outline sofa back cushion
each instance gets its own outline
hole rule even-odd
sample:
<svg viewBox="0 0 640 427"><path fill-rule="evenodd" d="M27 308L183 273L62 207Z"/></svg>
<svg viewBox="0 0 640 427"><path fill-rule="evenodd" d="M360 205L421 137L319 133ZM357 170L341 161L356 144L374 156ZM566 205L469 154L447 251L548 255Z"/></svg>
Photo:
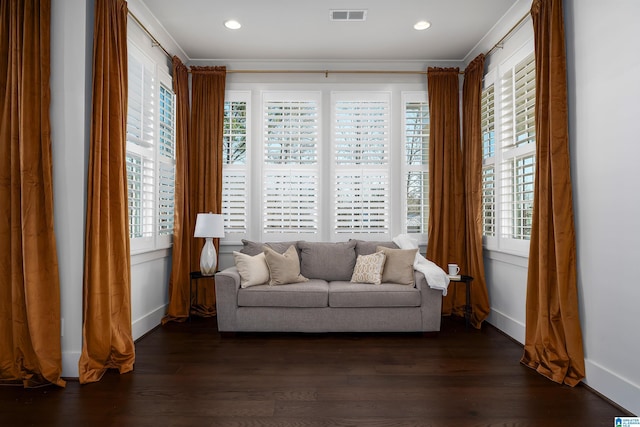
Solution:
<svg viewBox="0 0 640 427"><path fill-rule="evenodd" d="M320 279L328 281L339 280L344 280L348 281L351 279L356 261L355 241L341 242L314 242L298 241L298 248L300 252L301 274L307 278Z"/></svg>
<svg viewBox="0 0 640 427"><path fill-rule="evenodd" d="M386 247L394 249L400 249L393 241L366 241L354 239L349 242L356 242L356 255L368 255L377 252L377 247L379 246Z"/></svg>
<svg viewBox="0 0 640 427"><path fill-rule="evenodd" d="M240 252L247 255L254 256L260 253L263 253L265 246L271 248L277 253L282 254L291 246L297 247L297 241L283 242L269 242L265 243L259 242L255 242L244 239L242 239L243 247ZM299 250L298 253L299 256Z"/></svg>

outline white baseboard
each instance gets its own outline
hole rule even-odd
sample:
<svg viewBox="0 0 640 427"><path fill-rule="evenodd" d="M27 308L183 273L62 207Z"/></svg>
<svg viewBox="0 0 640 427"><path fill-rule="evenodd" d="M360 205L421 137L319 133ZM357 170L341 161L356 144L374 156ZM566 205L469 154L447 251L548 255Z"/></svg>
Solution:
<svg viewBox="0 0 640 427"><path fill-rule="evenodd" d="M165 304L137 319L132 322L132 332L133 338L135 341L156 327L161 324L161 321L167 311L168 304Z"/></svg>
<svg viewBox="0 0 640 427"><path fill-rule="evenodd" d="M522 344L524 344L525 338L525 324L499 311L492 308L488 317L487 322Z"/></svg>
<svg viewBox="0 0 640 427"><path fill-rule="evenodd" d="M640 415L640 385L632 383L606 368L591 360L585 359L586 378L584 383L597 392L609 399L622 408L636 415Z"/></svg>
<svg viewBox="0 0 640 427"><path fill-rule="evenodd" d="M595 391L624 409L629 412L636 415L640 414L640 385L632 383L606 368L591 360L585 359L586 378L583 382ZM512 318L497 310L491 309L487 322L517 341L524 345L526 327L524 323Z"/></svg>

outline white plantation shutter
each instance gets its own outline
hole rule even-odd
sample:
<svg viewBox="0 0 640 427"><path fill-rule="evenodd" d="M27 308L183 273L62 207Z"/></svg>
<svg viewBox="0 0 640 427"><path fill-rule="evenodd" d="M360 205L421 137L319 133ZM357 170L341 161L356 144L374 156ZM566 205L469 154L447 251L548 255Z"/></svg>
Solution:
<svg viewBox="0 0 640 427"><path fill-rule="evenodd" d="M263 234L284 234L317 233L318 223L317 213L318 209L317 186L318 174L307 169L299 170L285 168L277 171L266 171L264 178L264 203Z"/></svg>
<svg viewBox="0 0 640 427"><path fill-rule="evenodd" d="M130 239L142 239L139 248L153 247L156 194L156 175L154 161L154 147L156 135L155 116L157 112L156 99L157 82L154 63L135 48L128 51L128 94L126 163L128 182L128 195L130 234ZM134 249L138 248L134 243Z"/></svg>
<svg viewBox="0 0 640 427"><path fill-rule="evenodd" d="M495 154L495 97L494 93L495 89L493 84L492 84L483 90L481 96L481 121L482 143L482 147L483 159L493 158Z"/></svg>
<svg viewBox="0 0 640 427"><path fill-rule="evenodd" d="M429 155L428 145L430 132L429 112L427 94L421 91L420 93L403 93L403 128L404 150L403 174L406 185L405 191L403 195L406 215L404 228L407 233L420 235L419 239L426 242L428 227L429 197L429 177L428 173Z"/></svg>
<svg viewBox="0 0 640 427"><path fill-rule="evenodd" d="M158 158L158 191L157 220L158 234L161 236L169 236L173 235L174 215L175 185L175 96L172 91L163 83L161 83L159 94L159 116L158 125L159 129Z"/></svg>
<svg viewBox="0 0 640 427"><path fill-rule="evenodd" d="M500 190L501 204L500 211L501 229L500 237L504 239L519 240L529 240L532 222L535 161L535 55L530 55L503 74L501 98L502 106L501 129L501 153Z"/></svg>
<svg viewBox="0 0 640 427"><path fill-rule="evenodd" d="M503 238L521 240L530 240L532 222L535 167L535 154L531 154L520 157L514 157L503 163L502 180L503 197L502 208L502 222L501 233Z"/></svg>
<svg viewBox="0 0 640 427"><path fill-rule="evenodd" d="M263 188L262 194L263 216L262 232L266 235L276 234L285 235L293 235L301 233L314 234L318 233L319 167L319 115L320 95L316 93L272 93L264 93L263 110L264 117L263 138Z"/></svg>
<svg viewBox="0 0 640 427"><path fill-rule="evenodd" d="M154 167L153 162L141 156L135 154L127 153L126 159L126 163L128 183L128 200L130 223L130 238L140 238L153 237L154 207L155 202L154 171Z"/></svg>
<svg viewBox="0 0 640 427"><path fill-rule="evenodd" d="M380 101L338 101L335 105L334 137L335 159L336 164L340 166L357 164L374 165L387 164L389 147L389 100Z"/></svg>
<svg viewBox="0 0 640 427"><path fill-rule="evenodd" d="M246 212L247 198L247 178L245 170L236 170L226 166L223 170L222 198L223 202L222 214L224 218L225 228L225 234L234 233L246 234L247 230Z"/></svg>
<svg viewBox="0 0 640 427"><path fill-rule="evenodd" d="M225 95L223 137L223 172L222 195L222 211L226 237L232 240L238 240L247 236L248 225L247 220L247 215L249 207L249 176L248 161L249 119L250 93L237 91L227 91Z"/></svg>
<svg viewBox="0 0 640 427"><path fill-rule="evenodd" d="M158 225L158 234L165 236L173 235L174 215L175 183L175 165L167 162L161 162L159 165L157 221Z"/></svg>
<svg viewBox="0 0 640 427"><path fill-rule="evenodd" d="M332 129L334 178L333 185L333 235L348 234L389 234L389 157L390 97L389 93L350 93L334 93L332 97Z"/></svg>
<svg viewBox="0 0 640 427"><path fill-rule="evenodd" d="M483 166L482 173L482 211L483 235L489 237L495 237L496 231L496 211L495 213L496 196L495 169L493 165Z"/></svg>
<svg viewBox="0 0 640 427"><path fill-rule="evenodd" d="M483 164L482 175L482 210L483 236L491 238L496 237L496 194L495 171L495 86L492 84L484 89L481 96L481 123Z"/></svg>
<svg viewBox="0 0 640 427"><path fill-rule="evenodd" d="M389 226L389 206L388 202L389 186L388 171L373 172L362 169L340 170L336 176L335 199L335 233L339 234L346 233L350 234L365 233L387 233Z"/></svg>

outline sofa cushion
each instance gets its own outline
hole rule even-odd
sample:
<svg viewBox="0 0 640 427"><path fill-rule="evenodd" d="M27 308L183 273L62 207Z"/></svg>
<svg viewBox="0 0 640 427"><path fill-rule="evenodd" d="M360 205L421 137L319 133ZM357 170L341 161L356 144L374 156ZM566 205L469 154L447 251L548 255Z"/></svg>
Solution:
<svg viewBox="0 0 640 427"><path fill-rule="evenodd" d="M421 295L419 290L414 287L404 285L384 283L377 285L339 281L329 283L329 306L345 308L348 307L417 307L421 305Z"/></svg>
<svg viewBox="0 0 640 427"><path fill-rule="evenodd" d="M394 242L390 241L366 241L353 239L349 241L353 241L356 242L356 255L368 255L377 252L377 247L380 246L396 249L400 249Z"/></svg>
<svg viewBox="0 0 640 427"><path fill-rule="evenodd" d="M330 281L335 280L350 280L353 272L356 261L355 242L351 241L347 242L311 242L299 241L298 246L300 253L300 266L301 274L305 277Z"/></svg>
<svg viewBox="0 0 640 427"><path fill-rule="evenodd" d="M418 249L395 249L379 246L378 249L384 252L386 256L385 267L382 276L382 282L413 286L415 284L414 275L414 267L413 267Z"/></svg>
<svg viewBox="0 0 640 427"><path fill-rule="evenodd" d="M244 288L251 286L266 284L269 280L269 272L264 252L262 252L254 256L252 256L235 251L233 251L234 260L241 279L241 287Z"/></svg>
<svg viewBox="0 0 640 427"><path fill-rule="evenodd" d="M356 264L354 268L352 277L351 278L351 282L380 284L382 279L382 274L386 258L385 253L381 251L368 255L359 255L356 260Z"/></svg>
<svg viewBox="0 0 640 427"><path fill-rule="evenodd" d="M281 254L268 247L263 248L269 272L269 285L284 285L292 283L304 282L308 280L307 278L300 274L300 265L298 255L294 246L292 245L285 252Z"/></svg>
<svg viewBox="0 0 640 427"><path fill-rule="evenodd" d="M300 283L290 284L286 286L271 286L267 285L255 286L238 290L238 306L267 307L295 307L299 308L318 307L328 307L328 285L326 281L320 280L309 280L311 281Z"/></svg>
<svg viewBox="0 0 640 427"><path fill-rule="evenodd" d="M254 256L258 254L263 252L265 246L268 247L281 254L285 252L289 247L293 245L294 247L297 245L297 241L281 242L268 242L264 243L260 242L255 242L244 239L242 239L243 247L239 252L249 255Z"/></svg>

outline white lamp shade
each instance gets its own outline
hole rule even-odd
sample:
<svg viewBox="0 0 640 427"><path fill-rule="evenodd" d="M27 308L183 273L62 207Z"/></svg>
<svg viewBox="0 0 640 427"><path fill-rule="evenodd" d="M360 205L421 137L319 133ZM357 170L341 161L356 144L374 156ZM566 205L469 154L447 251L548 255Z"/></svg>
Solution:
<svg viewBox="0 0 640 427"><path fill-rule="evenodd" d="M224 223L222 214L204 213L198 213L197 216L195 228L194 237L207 238L209 237L216 238L224 237Z"/></svg>

